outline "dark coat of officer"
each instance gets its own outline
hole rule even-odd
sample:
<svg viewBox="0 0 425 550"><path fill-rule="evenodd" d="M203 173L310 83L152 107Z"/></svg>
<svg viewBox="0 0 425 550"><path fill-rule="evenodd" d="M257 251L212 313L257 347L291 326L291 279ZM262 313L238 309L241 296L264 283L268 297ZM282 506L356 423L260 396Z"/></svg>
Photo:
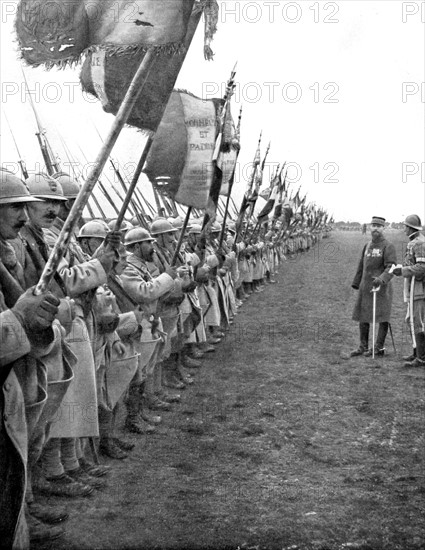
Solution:
<svg viewBox="0 0 425 550"><path fill-rule="evenodd" d="M353 320L361 323L373 323L373 295L372 291L374 278L379 277L383 282L377 295L376 300L376 317L375 321L379 323L390 321L393 292L391 283L392 275L388 273L392 265L397 263L395 247L383 237L382 236L369 242L364 247L352 285L353 288L358 288L359 290L352 317Z"/></svg>

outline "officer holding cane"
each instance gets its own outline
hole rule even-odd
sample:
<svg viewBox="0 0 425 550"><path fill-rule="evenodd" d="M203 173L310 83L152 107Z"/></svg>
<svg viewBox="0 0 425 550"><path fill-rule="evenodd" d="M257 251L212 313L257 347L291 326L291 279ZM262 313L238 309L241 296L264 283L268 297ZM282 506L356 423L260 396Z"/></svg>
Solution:
<svg viewBox="0 0 425 550"><path fill-rule="evenodd" d="M354 309L352 318L359 323L360 335L360 344L358 348L350 353L350 357L361 356L384 355L384 346L389 327L393 294L390 282L393 276L390 272L391 267L396 263L396 253L394 245L384 238L385 218L373 216L370 227L372 240L364 246L355 276L352 284L352 288L359 291ZM369 337L370 323L374 322L373 315L373 306L374 294L376 298L376 320L379 324L379 328L374 350L369 348ZM374 292L371 291L380 288Z"/></svg>

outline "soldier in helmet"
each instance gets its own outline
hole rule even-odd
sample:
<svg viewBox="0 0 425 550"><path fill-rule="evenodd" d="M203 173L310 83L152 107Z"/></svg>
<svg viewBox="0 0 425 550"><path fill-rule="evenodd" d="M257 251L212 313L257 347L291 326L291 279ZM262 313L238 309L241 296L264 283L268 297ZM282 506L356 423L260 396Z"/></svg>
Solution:
<svg viewBox="0 0 425 550"><path fill-rule="evenodd" d="M129 253L127 259L128 263L120 278L124 290L135 303L141 305L150 320L144 331L145 338L152 334L150 341L146 341L144 347L146 351L150 344L150 354L131 383L127 397L127 413L126 426L129 431L137 433L144 433L143 420L156 424L161 422L161 417L157 415L152 416L147 413L147 407L153 410L170 410L170 405L157 396L162 392L161 371L158 359L161 349L157 328L160 321L158 314L158 302L161 297L173 292L181 290L182 283L178 277L176 268L167 266L163 273L151 273L147 265L153 263L155 251L153 245L154 239L147 230L139 227L131 230L126 234L124 243Z"/></svg>
<svg viewBox="0 0 425 550"><path fill-rule="evenodd" d="M48 259L49 251L44 239L43 229L51 226L59 211L60 203L66 201L61 186L56 180L45 174L37 174L29 177L26 183L31 194L41 201L27 204L28 222L19 232L19 238L11 241L15 249L18 259L24 270L25 283L27 288L37 284ZM32 479L37 486L37 481L41 474L40 465L37 463L47 439L51 422L57 418L57 413L67 389L73 378L73 372L72 367L75 363L75 359L63 337L58 344L56 356L51 355L51 359L47 365L45 389L47 393L47 400L44 410L49 412L50 417L43 414L34 429L34 437L29 449L28 471L30 475L27 490L27 501L30 512L42 521L51 522L58 522L68 515L63 510L47 508L36 502L32 493ZM70 330L72 323L74 311L73 302L66 298L65 287L59 275L56 273L50 287L53 293L60 298L60 302L58 319L64 329L64 334Z"/></svg>
<svg viewBox="0 0 425 550"><path fill-rule="evenodd" d="M425 310L425 237L422 231L421 221L418 215L408 215L404 221L405 233L409 239L404 260L404 266L401 268L398 267L393 270L394 275L404 277L404 300L408 305L407 316L407 320L412 331L412 339L415 344L412 355L405 358L404 367L425 367Z"/></svg>
<svg viewBox="0 0 425 550"><path fill-rule="evenodd" d="M118 412L118 401L126 391L137 370L138 364L138 355L136 351L134 339L140 336L140 328L144 316L142 311L134 305L131 312L124 313L120 310L117 299L111 290L106 287L99 287L96 294L95 309L97 325L95 349L99 426L100 439L99 450L102 454L111 458L123 460L128 456L127 452L133 449L134 445L115 436L115 425ZM92 220L81 227L77 238L84 252L92 257L98 248L103 244L111 226L100 220ZM126 266L126 258L127 254L123 245L120 249L120 261L114 268L115 275L120 275ZM148 424L145 432L152 433L155 429ZM116 285L113 290L118 290Z"/></svg>
<svg viewBox="0 0 425 550"><path fill-rule="evenodd" d="M0 513L0 541L8 547L19 545L25 547L24 493L27 482L27 463L33 464L33 452L40 434L38 421L44 410L47 401L46 374L53 353L56 357L62 334L60 324L51 324L58 311L59 300L49 292L40 299L31 299L31 292L24 293L27 287L23 267L19 262L10 241L16 238L27 220L26 206L41 200L31 196L23 181L8 172L0 170L0 287L1 291L0 310L5 311L8 307L19 320L25 332L21 334L24 353L20 353L21 346L19 342L16 350L7 352L13 338L2 332L2 367L1 382L3 387L0 393L1 422L0 427ZM55 539L63 533L62 528L49 528L26 510L31 539L42 541ZM42 322L40 316L45 316L46 324Z"/></svg>
<svg viewBox="0 0 425 550"><path fill-rule="evenodd" d="M378 289L376 297L376 317L375 321L379 323L379 328L376 342L372 343L375 348L375 355L384 356L384 346L389 326L393 294L391 280L393 276L390 271L396 262L396 253L394 245L384 238L385 218L374 216L371 222L371 234L372 240L366 244L363 248L357 271L352 284L352 288L359 291L353 314L353 320L359 322L360 338L360 346L350 354L351 357L363 355L372 356L372 351L369 346L369 337L370 325L373 320L373 290Z"/></svg>
<svg viewBox="0 0 425 550"><path fill-rule="evenodd" d="M178 271L181 279L182 285L178 292L162 297L159 302L158 313L161 318L164 330L169 335L162 356L165 373L164 382L168 387L176 389L183 389L185 385L193 383L191 376L183 368L197 368L201 366L199 362L183 352L185 339L184 323L188 320L194 306L196 308L195 302L190 299L189 294L197 288L192 278L192 273L182 254L178 255L177 261ZM154 262L160 273L164 272L165 268L171 264L177 243L176 236L178 229L169 221L160 217L151 224L151 235L156 238ZM152 264L148 264L152 269L151 273L155 273L155 268Z"/></svg>
<svg viewBox="0 0 425 550"><path fill-rule="evenodd" d="M73 234L68 249L58 267L58 273L63 281L67 295L75 300L76 313L67 341L78 360L78 366L75 370L73 379L64 398L60 421L52 424L51 437L43 453L43 467L47 482L40 485L39 490L47 494L64 493L74 480L85 487L85 497L101 485L95 478L106 474L107 470L99 466L95 466L86 459L84 452L84 438L98 436L97 399L96 388L95 367L91 343L95 341L93 304L97 288L107 282L108 273L112 270L116 260L116 254L113 247L119 245L120 235L107 234L113 246L109 248L105 246L97 250L95 259L84 254ZM61 204L58 216L50 228L44 231L47 244L53 249L61 230L79 191L79 185L66 174L60 173L53 176L61 185L67 201Z"/></svg>

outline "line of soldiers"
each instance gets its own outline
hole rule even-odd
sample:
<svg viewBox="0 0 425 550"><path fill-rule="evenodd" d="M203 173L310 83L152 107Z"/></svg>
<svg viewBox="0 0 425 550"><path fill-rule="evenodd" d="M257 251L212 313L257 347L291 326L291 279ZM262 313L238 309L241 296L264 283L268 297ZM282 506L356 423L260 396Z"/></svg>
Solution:
<svg viewBox="0 0 425 550"><path fill-rule="evenodd" d="M117 435L116 421L120 405L126 406L125 429L132 434L152 434L163 420L161 414L182 398L179 392L194 383L194 375L206 353L214 352L247 296L264 290L266 281L272 283L283 256L307 249L328 233L328 227L312 231L300 230L281 242L273 230L246 243L235 243L236 226L229 222L225 241L219 246L220 224L214 223L207 238L196 219L188 227L183 247L176 255L176 243L183 225L181 218L158 218L151 223L150 230L126 222L119 230L102 220L92 220L81 224L55 274L48 293L36 296L33 291L79 191L79 185L66 173L32 175L25 183L9 172L0 169L0 380L2 388L0 395L0 540L3 548L27 548L30 541L52 540L64 534L61 525L69 515L65 509L47 507L39 502L39 495L53 495L71 498L86 497L105 486L109 468L97 460L98 453L116 460L125 459L135 444Z"/></svg>

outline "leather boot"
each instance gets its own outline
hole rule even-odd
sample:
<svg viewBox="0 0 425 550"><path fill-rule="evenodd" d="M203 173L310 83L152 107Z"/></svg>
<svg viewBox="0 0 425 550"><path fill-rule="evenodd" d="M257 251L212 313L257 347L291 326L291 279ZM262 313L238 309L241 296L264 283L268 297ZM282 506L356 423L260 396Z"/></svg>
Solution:
<svg viewBox="0 0 425 550"><path fill-rule="evenodd" d="M172 406L168 403L158 398L157 393L162 391L162 363L157 363L154 368L152 375L147 378L144 388L143 397L143 407L146 411L146 407L147 408L154 411L170 411Z"/></svg>
<svg viewBox="0 0 425 550"><path fill-rule="evenodd" d="M100 440L99 451L101 454L110 458L115 459L122 460L128 457L128 454L117 445L115 441L111 438L103 438Z"/></svg>
<svg viewBox="0 0 425 550"><path fill-rule="evenodd" d="M176 367L176 371L177 377L185 386L194 384L193 376L184 369L189 368L189 364L193 365L200 362L193 358L188 356L184 351L178 354L177 358Z"/></svg>
<svg viewBox="0 0 425 550"><path fill-rule="evenodd" d="M54 540L64 535L64 530L60 527L56 526L52 527L40 521L34 516L31 515L27 508L25 514L31 543L40 543Z"/></svg>
<svg viewBox="0 0 425 550"><path fill-rule="evenodd" d="M34 517L43 523L54 524L62 523L68 519L69 515L65 509L56 506L54 507L42 505L33 501L34 502L28 503L28 510L31 516Z"/></svg>
<svg viewBox="0 0 425 550"><path fill-rule="evenodd" d="M425 333L423 332L422 332L415 334L417 347L416 346L417 355L417 359L418 359L423 362L425 361Z"/></svg>
<svg viewBox="0 0 425 550"><path fill-rule="evenodd" d="M151 433L155 430L148 424L146 424L146 419L142 417L143 405L143 399L142 392L144 387L139 384L131 384L128 393L125 403L127 408L127 417L125 423L125 427L129 432L139 434Z"/></svg>
<svg viewBox="0 0 425 550"><path fill-rule="evenodd" d="M180 390L185 388L187 383L186 378L180 370L179 364L180 360L180 354L172 353L169 357L164 363L163 370L164 368L164 385L169 388L176 389Z"/></svg>
<svg viewBox="0 0 425 550"><path fill-rule="evenodd" d="M403 361L407 362L411 362L415 359L417 355L416 352L416 348L413 348L412 353L412 354L402 357Z"/></svg>
<svg viewBox="0 0 425 550"><path fill-rule="evenodd" d="M112 438L114 442L121 450L126 451L128 452L133 450L135 446L135 444L126 440L116 437Z"/></svg>
<svg viewBox="0 0 425 550"><path fill-rule="evenodd" d="M415 334L416 344L416 358L413 359L413 361L407 361L403 366L407 368L414 367L425 367L425 333L422 332Z"/></svg>

